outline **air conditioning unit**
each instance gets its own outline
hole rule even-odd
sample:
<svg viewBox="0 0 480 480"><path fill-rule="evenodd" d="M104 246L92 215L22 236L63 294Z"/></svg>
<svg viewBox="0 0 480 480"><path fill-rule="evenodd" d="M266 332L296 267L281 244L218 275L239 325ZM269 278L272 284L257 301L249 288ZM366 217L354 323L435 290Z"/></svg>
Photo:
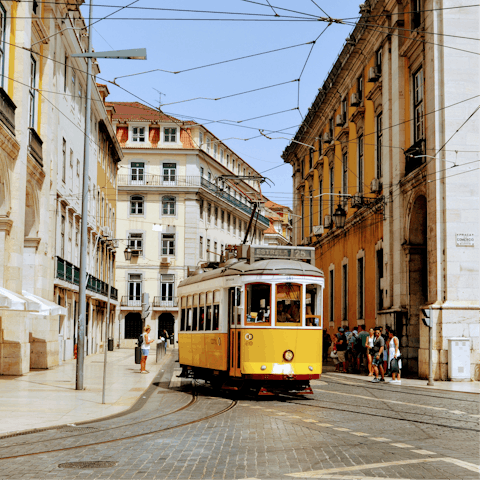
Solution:
<svg viewBox="0 0 480 480"><path fill-rule="evenodd" d="M317 235L322 235L324 232L324 226L320 225L313 227L313 234L319 236Z"/></svg>
<svg viewBox="0 0 480 480"><path fill-rule="evenodd" d="M325 132L323 136L323 143L326 144L330 144L332 140L332 138L329 132Z"/></svg>
<svg viewBox="0 0 480 480"><path fill-rule="evenodd" d="M350 102L350 106L354 106L355 107L359 106L361 102L358 93L354 93L351 95Z"/></svg>
<svg viewBox="0 0 480 480"><path fill-rule="evenodd" d="M375 83L381 77L381 73L379 67L375 66L373 67L371 67L368 71L368 82Z"/></svg>
<svg viewBox="0 0 480 480"><path fill-rule="evenodd" d="M357 193L353 195L351 202L351 206L354 208L361 208L363 205L363 194L361 193Z"/></svg>
<svg viewBox="0 0 480 480"><path fill-rule="evenodd" d="M343 127L345 124L346 123L345 114L340 114L336 116L336 126L341 127Z"/></svg>
<svg viewBox="0 0 480 480"><path fill-rule="evenodd" d="M373 179L370 186L370 190L372 193L376 193L381 191L382 187L382 184L380 180L376 178L374 179Z"/></svg>
<svg viewBox="0 0 480 480"><path fill-rule="evenodd" d="M329 215L325 215L324 220L324 228L331 228L332 226L332 217Z"/></svg>

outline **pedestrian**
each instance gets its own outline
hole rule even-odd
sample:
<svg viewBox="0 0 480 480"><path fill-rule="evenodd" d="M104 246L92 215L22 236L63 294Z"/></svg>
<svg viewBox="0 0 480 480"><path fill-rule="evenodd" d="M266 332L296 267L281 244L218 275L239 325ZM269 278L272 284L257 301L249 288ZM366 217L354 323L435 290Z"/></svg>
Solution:
<svg viewBox="0 0 480 480"><path fill-rule="evenodd" d="M373 349L375 337L373 328L369 328L369 335L367 339L366 340L367 358L368 364L368 372L369 370L368 376L373 376L373 367L372 363L373 359Z"/></svg>
<svg viewBox="0 0 480 480"><path fill-rule="evenodd" d="M400 373L402 367L401 360L401 356L399 348L399 342L398 338L393 330L389 330L388 356L388 369L391 373L392 379L389 383L401 385Z"/></svg>
<svg viewBox="0 0 480 480"><path fill-rule="evenodd" d="M150 344L154 342L154 338L150 339L149 334L151 330L150 326L146 325L144 328L144 333L140 336L142 336L141 353L141 372L139 373L145 374L150 373L146 369L146 363L150 348Z"/></svg>
<svg viewBox="0 0 480 480"><path fill-rule="evenodd" d="M384 335L382 331L382 336L384 340L384 344L385 346L383 354L383 367L385 372L387 372L388 368L388 350L387 346L389 341L389 336L390 328L387 324L385 327L385 333Z"/></svg>
<svg viewBox="0 0 480 480"><path fill-rule="evenodd" d="M162 336L162 340L164 343L165 355L167 351L167 341L169 337L169 336L168 332L164 329L163 328Z"/></svg>
<svg viewBox="0 0 480 480"><path fill-rule="evenodd" d="M357 348L358 352L357 359L357 367L359 371L364 364L367 354L366 341L370 334L365 330L365 325L363 324L358 327L358 335Z"/></svg>
<svg viewBox="0 0 480 480"><path fill-rule="evenodd" d="M339 329L340 336L337 341L336 346L337 354L339 362L339 371L347 374L346 365L346 351L348 346L347 343L347 339L344 333L344 328Z"/></svg>
<svg viewBox="0 0 480 480"><path fill-rule="evenodd" d="M324 363L327 363L328 359L330 345L332 344L330 336L326 330L323 330L323 357Z"/></svg>
<svg viewBox="0 0 480 480"><path fill-rule="evenodd" d="M381 335L381 327L375 327L374 332L375 337L374 342L373 348L372 363L375 377L371 382L385 382L384 376L383 359L383 352L385 348L385 343L383 338ZM378 377L380 371L380 380Z"/></svg>
<svg viewBox="0 0 480 480"><path fill-rule="evenodd" d="M358 336L358 331L356 326L349 329L351 330L350 334L344 333L347 338L347 342L348 346L347 351L347 356L346 360L347 364L347 370L351 369L352 370L356 370L357 356L356 343Z"/></svg>

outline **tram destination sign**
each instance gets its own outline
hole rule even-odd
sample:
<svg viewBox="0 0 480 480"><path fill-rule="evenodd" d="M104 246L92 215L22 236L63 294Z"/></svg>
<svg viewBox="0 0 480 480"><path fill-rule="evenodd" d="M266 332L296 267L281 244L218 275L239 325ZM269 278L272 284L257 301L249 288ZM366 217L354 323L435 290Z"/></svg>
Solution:
<svg viewBox="0 0 480 480"><path fill-rule="evenodd" d="M256 246L254 245L250 247L249 257L250 263L262 259L272 259L299 260L303 260L312 263L315 257L315 249L312 247L274 247Z"/></svg>

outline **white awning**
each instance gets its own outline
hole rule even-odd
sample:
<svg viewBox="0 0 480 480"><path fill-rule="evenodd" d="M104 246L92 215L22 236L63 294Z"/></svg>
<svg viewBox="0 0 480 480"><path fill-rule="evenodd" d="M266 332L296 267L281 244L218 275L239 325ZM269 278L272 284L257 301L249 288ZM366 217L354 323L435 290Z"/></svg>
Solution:
<svg viewBox="0 0 480 480"><path fill-rule="evenodd" d="M27 298L22 295L18 294L0 286L0 308L7 308L13 310L38 310L38 303Z"/></svg>
<svg viewBox="0 0 480 480"><path fill-rule="evenodd" d="M39 307L34 309L38 311L38 314L45 315L67 315L67 308L61 306L55 303L33 294L26 291L22 291L23 295L32 302L35 302L37 305Z"/></svg>

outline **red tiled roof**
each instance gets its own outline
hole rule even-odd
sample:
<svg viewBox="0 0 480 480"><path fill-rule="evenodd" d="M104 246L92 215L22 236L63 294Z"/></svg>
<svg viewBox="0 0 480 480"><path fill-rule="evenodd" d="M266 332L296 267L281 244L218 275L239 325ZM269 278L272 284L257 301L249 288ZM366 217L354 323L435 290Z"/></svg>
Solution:
<svg viewBox="0 0 480 480"><path fill-rule="evenodd" d="M190 121L183 121L171 116L167 115L160 111L144 105L139 102L107 102L106 106L114 106L116 111L112 117L114 121L126 122L127 121L151 121L170 122L181 123L187 125L194 125L197 123Z"/></svg>
<svg viewBox="0 0 480 480"><path fill-rule="evenodd" d="M281 205L269 200L263 205L267 208L273 209L271 208L280 209L288 208L282 205Z"/></svg>
<svg viewBox="0 0 480 480"><path fill-rule="evenodd" d="M273 225L274 224L270 224L269 228L268 228L262 233L267 234L274 234L278 233L275 229Z"/></svg>

